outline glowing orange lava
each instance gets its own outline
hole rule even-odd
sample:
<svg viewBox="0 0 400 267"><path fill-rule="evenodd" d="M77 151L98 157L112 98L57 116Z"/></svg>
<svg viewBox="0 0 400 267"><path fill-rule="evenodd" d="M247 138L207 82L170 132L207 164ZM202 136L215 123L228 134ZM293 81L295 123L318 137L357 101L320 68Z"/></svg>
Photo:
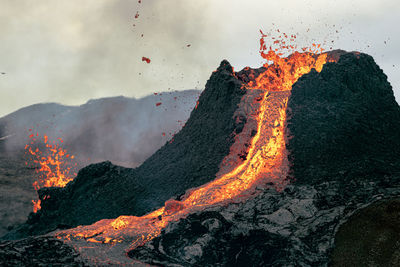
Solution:
<svg viewBox="0 0 400 267"><path fill-rule="evenodd" d="M276 38L263 33L260 42L260 55L268 61L264 66L266 70L256 77L253 72L249 75L255 79L244 85L248 96L253 96L253 101L248 105L258 104L249 110L245 129L235 137L235 144L240 144L240 140L244 138L251 138L250 146L247 150L244 159L232 160L238 152L232 146L231 152L222 163L215 180L197 188L189 190L180 201L172 200L167 201L164 207L142 217L128 216L122 216L116 219L102 220L90 226L82 226L57 233L59 238L72 241L83 239L90 242L115 244L120 243L129 244L129 250L145 243L158 235L170 222L179 220L191 213L209 206L232 201L251 194L257 186L266 186L267 183L272 185L278 190L283 189L288 182L287 178L289 167L286 148L286 136L285 129L287 104L292 86L301 76L309 72L314 68L320 72L327 61L327 54L322 53L322 49L320 45L313 44L311 48L303 48L301 53L297 52L297 46L293 44L296 39L295 35L287 35L278 31L281 35ZM248 133L255 130L250 124L251 119L255 122L256 133L250 137ZM271 38L271 46L267 47L266 38ZM290 54L284 57L286 53Z"/></svg>
<svg viewBox="0 0 400 267"><path fill-rule="evenodd" d="M148 63L148 65L151 61L148 57L144 57L143 55L142 60L142 61Z"/></svg>
<svg viewBox="0 0 400 267"><path fill-rule="evenodd" d="M70 155L60 146L63 141L61 138L57 138L58 142L55 141L51 142L46 134L40 139L38 133L34 134L32 133L28 136L31 140L30 143L25 146L26 154L30 156L30 162L38 166L35 170L38 179L33 184L34 189L38 190L43 187L65 187L67 183L73 180L73 177L77 175L73 170L72 160L76 157ZM40 199L36 201L32 200L34 206L32 211L36 212L41 209L41 201ZM49 198L46 195L44 199ZM43 139L43 143L39 142ZM31 133L34 130L30 129ZM26 162L27 166L30 163Z"/></svg>
<svg viewBox="0 0 400 267"><path fill-rule="evenodd" d="M260 75L253 81L248 84L249 87L263 89L270 91L280 91L291 90L293 84L303 75L310 72L314 68L319 72L321 71L323 66L327 61L327 53L321 54L324 51L320 44L312 44L312 47L308 48L300 48L304 53L299 53L295 44L296 35L289 35L282 33L277 39L271 35L266 35L261 31L262 36L260 40L260 53L262 57L268 61L272 61L274 63L268 66L268 62L263 65L268 69ZM273 41L271 46L267 47L265 39L270 37ZM289 54L289 57L281 57L285 54Z"/></svg>

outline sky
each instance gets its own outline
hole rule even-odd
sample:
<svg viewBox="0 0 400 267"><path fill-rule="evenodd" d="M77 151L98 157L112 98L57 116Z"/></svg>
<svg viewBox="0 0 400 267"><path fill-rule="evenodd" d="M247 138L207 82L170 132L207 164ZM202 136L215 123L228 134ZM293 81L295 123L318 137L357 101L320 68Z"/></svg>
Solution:
<svg viewBox="0 0 400 267"><path fill-rule="evenodd" d="M397 29L400 24L400 0L246 0L144 0L140 1L116 0L36 0L0 0L0 72L5 73L0 75L0 117L28 105L44 102L55 102L68 105L81 105L90 99L114 96L141 97L156 92L172 90L203 89L208 78L225 58L238 70L246 66L259 67L264 63L258 52L259 48L260 29L266 32L276 29L299 36L299 45L306 46L314 42L330 44L325 48L361 51L370 54L384 71L393 87L397 102L400 102L400 36ZM150 63L142 62L142 57L150 58Z"/></svg>

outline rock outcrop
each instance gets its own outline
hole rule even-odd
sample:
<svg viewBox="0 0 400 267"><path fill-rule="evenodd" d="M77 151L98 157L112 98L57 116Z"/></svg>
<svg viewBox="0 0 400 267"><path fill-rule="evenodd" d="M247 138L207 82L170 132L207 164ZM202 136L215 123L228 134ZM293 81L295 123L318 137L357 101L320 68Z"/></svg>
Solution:
<svg viewBox="0 0 400 267"><path fill-rule="evenodd" d="M128 255L134 259L157 266L325 266L329 264L335 236L338 226L342 223L357 210L380 199L396 197L400 195L399 177L394 180L390 181L394 186L384 187L379 183L359 181L353 183L344 189L339 182L325 182L318 185L290 185L283 192L279 193L272 189L263 190L260 194L242 203L233 203L226 206L214 207L192 215L175 223L171 223L160 235L143 246L129 252Z"/></svg>
<svg viewBox="0 0 400 267"><path fill-rule="evenodd" d="M222 160L229 152L234 139L234 134L243 127L243 122L233 117L238 104L246 91L241 88L242 84L234 75L233 69L227 61L223 61L217 71L213 73L200 97L198 106L192 111L191 115L184 128L152 156L136 169L132 169L116 166L109 162L94 164L80 170L76 178L64 188L43 188L38 191L39 197L42 201L42 209L36 214L31 213L27 223L7 235L6 239L20 238L29 235L42 234L57 229L61 229L90 224L104 218L115 218L121 215L134 215L139 216L163 206L164 202L173 197L179 198L188 189L199 186L214 179Z"/></svg>

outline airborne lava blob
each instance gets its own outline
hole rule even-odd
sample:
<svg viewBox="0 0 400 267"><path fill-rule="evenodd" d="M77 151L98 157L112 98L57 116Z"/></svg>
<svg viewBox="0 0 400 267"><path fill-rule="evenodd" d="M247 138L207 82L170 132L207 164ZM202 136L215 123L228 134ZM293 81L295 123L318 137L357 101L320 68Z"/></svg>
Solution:
<svg viewBox="0 0 400 267"><path fill-rule="evenodd" d="M82 226L57 233L58 238L71 241L83 252L82 242L105 243L112 244L108 250L132 249L143 244L160 234L161 230L171 222L176 221L199 209L229 201L235 201L253 194L256 187L269 185L273 186L278 190L282 190L288 182L287 178L289 167L285 139L286 109L292 86L300 77L314 69L319 72L327 61L328 56L323 50L320 45L314 44L309 48L298 48L295 44L296 36L278 32L280 36L274 37L261 32L260 47L260 55L268 61L264 65L264 71L257 76L255 70L250 70L252 79L247 83L243 83L243 90L247 90L240 105L247 117L247 121L242 132L236 135L234 143L229 154L221 164L215 180L197 188L187 191L180 201L172 200L167 201L163 207L142 217L128 216L122 216L116 219L102 220L90 226ZM238 151L242 151L241 156L237 157ZM245 134L250 141L248 146ZM267 42L272 45L267 47Z"/></svg>

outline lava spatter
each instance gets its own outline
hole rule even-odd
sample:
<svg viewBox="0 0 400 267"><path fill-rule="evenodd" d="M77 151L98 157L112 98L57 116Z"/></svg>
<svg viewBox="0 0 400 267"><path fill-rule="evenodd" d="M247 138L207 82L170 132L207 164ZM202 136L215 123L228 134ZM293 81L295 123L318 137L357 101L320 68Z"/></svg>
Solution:
<svg viewBox="0 0 400 267"><path fill-rule="evenodd" d="M36 191L43 187L65 187L76 175L75 170L76 164L74 161L75 156L68 154L66 150L60 146L64 142L61 138L57 138L57 142L55 141L51 142L48 136L44 134L43 138L39 138L39 133L34 134L30 133L29 137L31 141L25 147L26 154L30 159L25 163L26 165L33 164L36 166L35 172L37 176L33 186ZM41 199L37 200L32 200L34 213L41 209ZM29 133L34 130L29 129ZM44 197L48 199L48 196Z"/></svg>
<svg viewBox="0 0 400 267"><path fill-rule="evenodd" d="M150 58L146 57L143 56L142 59L142 61L147 63L147 64L151 63L151 62Z"/></svg>

